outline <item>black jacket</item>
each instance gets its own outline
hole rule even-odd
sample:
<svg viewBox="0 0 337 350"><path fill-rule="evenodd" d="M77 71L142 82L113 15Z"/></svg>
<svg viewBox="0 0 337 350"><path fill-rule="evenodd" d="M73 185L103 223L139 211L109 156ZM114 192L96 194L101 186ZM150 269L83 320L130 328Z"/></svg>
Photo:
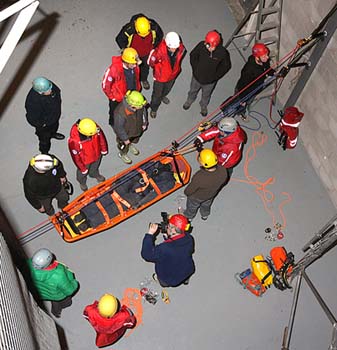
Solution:
<svg viewBox="0 0 337 350"><path fill-rule="evenodd" d="M231 64L230 55L228 51L222 45L217 46L213 52L209 52L205 45L203 41L201 41L193 49L190 54L190 61L194 78L201 84L209 84L217 81L225 75L231 68Z"/></svg>
<svg viewBox="0 0 337 350"><path fill-rule="evenodd" d="M62 162L58 160L58 165L52 169L44 173L39 173L34 170L33 166L29 165L26 171L23 179L24 191L26 198L32 206L36 209L40 209L41 205L39 200L44 199L50 198L54 198L61 190L62 185L60 179L66 176L66 173L63 167ZM54 155L53 158L57 158Z"/></svg>
<svg viewBox="0 0 337 350"><path fill-rule="evenodd" d="M251 55L241 71L241 75L239 81L237 82L235 91L237 92L241 90L253 81L270 68L270 60L269 60L261 65L256 63L255 57ZM243 92L240 94L240 98L245 96L254 90L262 84L267 76L264 76L259 79ZM274 71L275 70L271 70L268 75L273 75ZM260 91L256 91L256 95L257 93Z"/></svg>
<svg viewBox="0 0 337 350"><path fill-rule="evenodd" d="M61 114L61 93L59 88L53 83L52 92L50 95L43 95L36 92L32 87L27 96L25 104L27 121L33 126L36 127L50 126L55 124L59 121Z"/></svg>
<svg viewBox="0 0 337 350"><path fill-rule="evenodd" d="M145 17L147 18L144 14L140 13L135 15L130 19L130 22L124 25L118 34L115 39L118 45L121 49L128 47L128 36L132 35L137 33L135 27L135 22L137 18L141 17ZM155 47L162 41L163 37L163 32L161 28L157 22L153 19L148 18L148 19L150 23L150 27L151 31L155 31L156 35L153 45Z"/></svg>

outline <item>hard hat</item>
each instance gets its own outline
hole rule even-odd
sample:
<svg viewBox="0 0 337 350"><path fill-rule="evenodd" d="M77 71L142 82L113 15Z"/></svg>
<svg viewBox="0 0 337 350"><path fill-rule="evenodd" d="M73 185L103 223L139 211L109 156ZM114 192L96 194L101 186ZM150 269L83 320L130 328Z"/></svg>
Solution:
<svg viewBox="0 0 337 350"><path fill-rule="evenodd" d="M45 248L42 248L35 252L32 258L32 264L34 268L39 269L43 269L49 266L53 260L54 257L52 252Z"/></svg>
<svg viewBox="0 0 337 350"><path fill-rule="evenodd" d="M299 109L293 106L290 106L285 109L284 114L281 120L289 124L296 124L300 122L301 122L302 118L303 118L304 114L298 110Z"/></svg>
<svg viewBox="0 0 337 350"><path fill-rule="evenodd" d="M38 77L34 79L32 83L33 85L33 89L37 92L41 94L50 91L52 88L52 84L47 78L43 77Z"/></svg>
<svg viewBox="0 0 337 350"><path fill-rule="evenodd" d="M123 51L122 56L122 60L127 63L132 64L140 64L141 61L140 60L137 51L133 48L129 47L131 48L125 48Z"/></svg>
<svg viewBox="0 0 337 350"><path fill-rule="evenodd" d="M209 47L214 49L215 48L219 45L221 41L221 37L218 31L214 30L212 30L207 33L205 37L205 41L206 45L209 45Z"/></svg>
<svg viewBox="0 0 337 350"><path fill-rule="evenodd" d="M175 49L179 47L180 43L180 39L179 35L175 32L170 32L166 34L165 38L165 42L167 46L167 47Z"/></svg>
<svg viewBox="0 0 337 350"><path fill-rule="evenodd" d="M145 98L140 92L136 91L137 90L132 91L128 90L125 96L126 101L130 106L138 108L142 108L147 102Z"/></svg>
<svg viewBox="0 0 337 350"><path fill-rule="evenodd" d="M150 28L151 28L149 20L146 17L142 16L143 17L138 17L135 22L135 27L137 34L141 36L142 37L146 37L150 32Z"/></svg>
<svg viewBox="0 0 337 350"><path fill-rule="evenodd" d="M188 230L190 226L188 218L181 214L173 214L169 219L169 224L173 225L174 226L183 231L187 231Z"/></svg>
<svg viewBox="0 0 337 350"><path fill-rule="evenodd" d="M96 134L97 132L97 126L95 122L92 119L88 118L83 118L85 119L81 119L78 124L78 131L82 134L86 136L92 136Z"/></svg>
<svg viewBox="0 0 337 350"><path fill-rule="evenodd" d="M219 130L220 130L226 133L231 133L235 131L237 127L237 122L234 118L230 117L225 117L219 121L218 126Z"/></svg>
<svg viewBox="0 0 337 350"><path fill-rule="evenodd" d="M34 156L30 161L30 165L36 170L38 171L45 172L52 169L54 167L58 165L58 160L49 155L45 154L41 154Z"/></svg>
<svg viewBox="0 0 337 350"><path fill-rule="evenodd" d="M203 149L199 154L198 160L199 162L203 167L207 169L208 168L214 167L218 162L216 154L210 149Z"/></svg>
<svg viewBox="0 0 337 350"><path fill-rule="evenodd" d="M99 314L103 317L112 317L117 312L118 306L118 302L116 297L110 294L104 294L100 299L98 303L98 308Z"/></svg>
<svg viewBox="0 0 337 350"><path fill-rule="evenodd" d="M265 55L269 54L269 50L266 46L265 44L261 43L256 43L252 48L252 55L257 58L258 58Z"/></svg>

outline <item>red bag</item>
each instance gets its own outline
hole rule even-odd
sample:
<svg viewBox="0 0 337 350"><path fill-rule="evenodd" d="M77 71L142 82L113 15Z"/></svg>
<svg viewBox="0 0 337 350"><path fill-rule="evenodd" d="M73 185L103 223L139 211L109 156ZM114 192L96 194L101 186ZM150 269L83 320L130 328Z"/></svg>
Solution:
<svg viewBox="0 0 337 350"><path fill-rule="evenodd" d="M239 282L242 286L253 294L259 297L263 295L265 293L266 289L261 283L254 273L250 270L252 269L248 269L240 273L236 274L235 276Z"/></svg>

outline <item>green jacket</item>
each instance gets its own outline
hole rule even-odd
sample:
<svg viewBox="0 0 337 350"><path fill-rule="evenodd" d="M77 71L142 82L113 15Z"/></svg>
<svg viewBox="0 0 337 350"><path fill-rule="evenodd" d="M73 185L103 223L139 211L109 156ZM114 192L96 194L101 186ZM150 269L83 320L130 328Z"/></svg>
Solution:
<svg viewBox="0 0 337 350"><path fill-rule="evenodd" d="M33 282L36 289L41 299L43 300L60 301L73 294L78 288L79 283L75 278L74 274L65 266L61 263L58 262L57 266L52 269L35 269L32 265L32 259L28 259L28 264Z"/></svg>

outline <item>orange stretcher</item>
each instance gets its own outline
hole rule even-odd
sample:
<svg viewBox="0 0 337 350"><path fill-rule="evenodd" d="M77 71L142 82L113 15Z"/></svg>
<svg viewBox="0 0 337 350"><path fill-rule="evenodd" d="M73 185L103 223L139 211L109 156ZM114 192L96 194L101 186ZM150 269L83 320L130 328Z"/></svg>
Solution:
<svg viewBox="0 0 337 350"><path fill-rule="evenodd" d="M189 182L191 174L191 168L189 164L182 155L169 152L161 151L97 185L91 188L82 194L51 218L53 224L60 235L65 241L70 243L82 239L113 227L155 203L183 186Z"/></svg>

